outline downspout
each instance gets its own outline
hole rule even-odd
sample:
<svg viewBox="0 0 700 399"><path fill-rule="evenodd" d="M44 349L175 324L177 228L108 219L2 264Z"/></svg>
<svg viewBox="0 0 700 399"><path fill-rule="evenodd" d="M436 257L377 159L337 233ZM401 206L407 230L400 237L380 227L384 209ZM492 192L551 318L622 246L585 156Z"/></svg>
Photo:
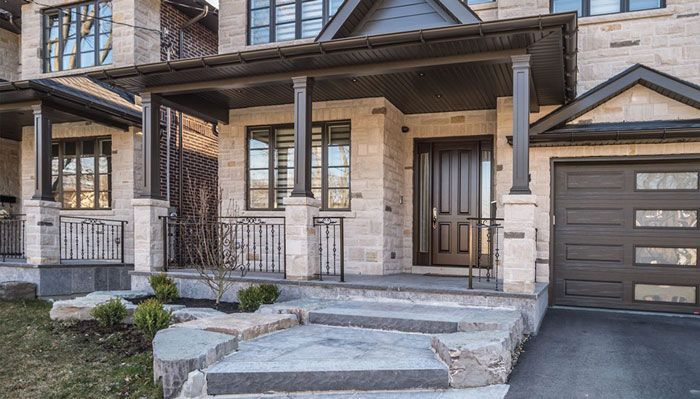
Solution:
<svg viewBox="0 0 700 399"><path fill-rule="evenodd" d="M209 6L207 3L202 11L202 12L187 22L180 28L179 33L179 59L183 59L184 43L184 33L186 29L187 29L207 16L209 12Z"/></svg>

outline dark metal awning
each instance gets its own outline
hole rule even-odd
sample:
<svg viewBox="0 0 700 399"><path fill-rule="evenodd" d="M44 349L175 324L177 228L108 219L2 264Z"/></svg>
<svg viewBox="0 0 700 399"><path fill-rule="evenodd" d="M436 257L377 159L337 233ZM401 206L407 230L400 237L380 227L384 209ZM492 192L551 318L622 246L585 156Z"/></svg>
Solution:
<svg viewBox="0 0 700 399"><path fill-rule="evenodd" d="M126 130L130 126L138 126L141 122L141 109L133 101L133 96L120 90L108 87L103 83L84 77L65 77L0 83L0 137L21 140L21 127L33 125L32 107L40 104L53 108L52 122L57 123L83 121L87 120Z"/></svg>
<svg viewBox="0 0 700 399"><path fill-rule="evenodd" d="M511 55L531 54L532 106L562 104L573 100L576 95L577 20L575 12L453 26L407 32L281 46L199 58L113 69L88 74L94 78L102 79L134 93L149 93L161 95L165 103L207 120L228 122L228 109L293 103L291 78L297 76L314 77L316 82L312 98L316 101L385 97L406 114L496 108L496 98L512 95Z"/></svg>

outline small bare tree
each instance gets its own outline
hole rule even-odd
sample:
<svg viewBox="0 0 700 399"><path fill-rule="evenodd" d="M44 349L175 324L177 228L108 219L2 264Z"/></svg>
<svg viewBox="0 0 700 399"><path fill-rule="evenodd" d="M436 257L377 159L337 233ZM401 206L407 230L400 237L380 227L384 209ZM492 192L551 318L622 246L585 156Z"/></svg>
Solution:
<svg viewBox="0 0 700 399"><path fill-rule="evenodd" d="M195 184L188 176L189 199L194 216L180 219L179 244L184 247L187 260L214 294L217 307L220 303L222 298L234 283L230 278L235 272L240 271L243 276L246 271L241 262L242 254L238 247L238 239L234 225L222 219L221 215L234 216L237 212L234 204L230 212L223 213L224 204L223 191Z"/></svg>

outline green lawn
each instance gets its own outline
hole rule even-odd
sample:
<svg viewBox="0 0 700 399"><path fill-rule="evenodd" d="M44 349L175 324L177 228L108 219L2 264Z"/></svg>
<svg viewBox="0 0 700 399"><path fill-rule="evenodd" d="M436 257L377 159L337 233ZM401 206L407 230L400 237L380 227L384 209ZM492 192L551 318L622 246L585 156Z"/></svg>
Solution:
<svg viewBox="0 0 700 399"><path fill-rule="evenodd" d="M124 328L117 332L100 331L95 324L85 323L66 325L52 322L49 318L50 303L38 301L0 302L0 398L162 398L161 390L152 383L152 356L149 345L134 331Z"/></svg>

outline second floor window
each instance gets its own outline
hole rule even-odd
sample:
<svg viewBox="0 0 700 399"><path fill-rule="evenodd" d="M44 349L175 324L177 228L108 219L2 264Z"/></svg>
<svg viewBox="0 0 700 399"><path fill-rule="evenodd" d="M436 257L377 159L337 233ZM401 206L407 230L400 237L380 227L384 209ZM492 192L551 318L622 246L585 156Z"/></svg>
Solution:
<svg viewBox="0 0 700 399"><path fill-rule="evenodd" d="M609 14L661 8L665 7L665 0L551 0L551 9L553 13L576 11L580 17Z"/></svg>
<svg viewBox="0 0 700 399"><path fill-rule="evenodd" d="M250 7L249 14L249 21L248 44L253 45L316 37L323 27L337 11L344 0L249 0Z"/></svg>
<svg viewBox="0 0 700 399"><path fill-rule="evenodd" d="M57 141L52 144L52 184L54 197L57 202L62 203L64 209L110 209L111 199L111 139L89 139Z"/></svg>
<svg viewBox="0 0 700 399"><path fill-rule="evenodd" d="M43 10L43 50L44 72L52 72L112 64L112 5L110 1L99 0L62 7Z"/></svg>

